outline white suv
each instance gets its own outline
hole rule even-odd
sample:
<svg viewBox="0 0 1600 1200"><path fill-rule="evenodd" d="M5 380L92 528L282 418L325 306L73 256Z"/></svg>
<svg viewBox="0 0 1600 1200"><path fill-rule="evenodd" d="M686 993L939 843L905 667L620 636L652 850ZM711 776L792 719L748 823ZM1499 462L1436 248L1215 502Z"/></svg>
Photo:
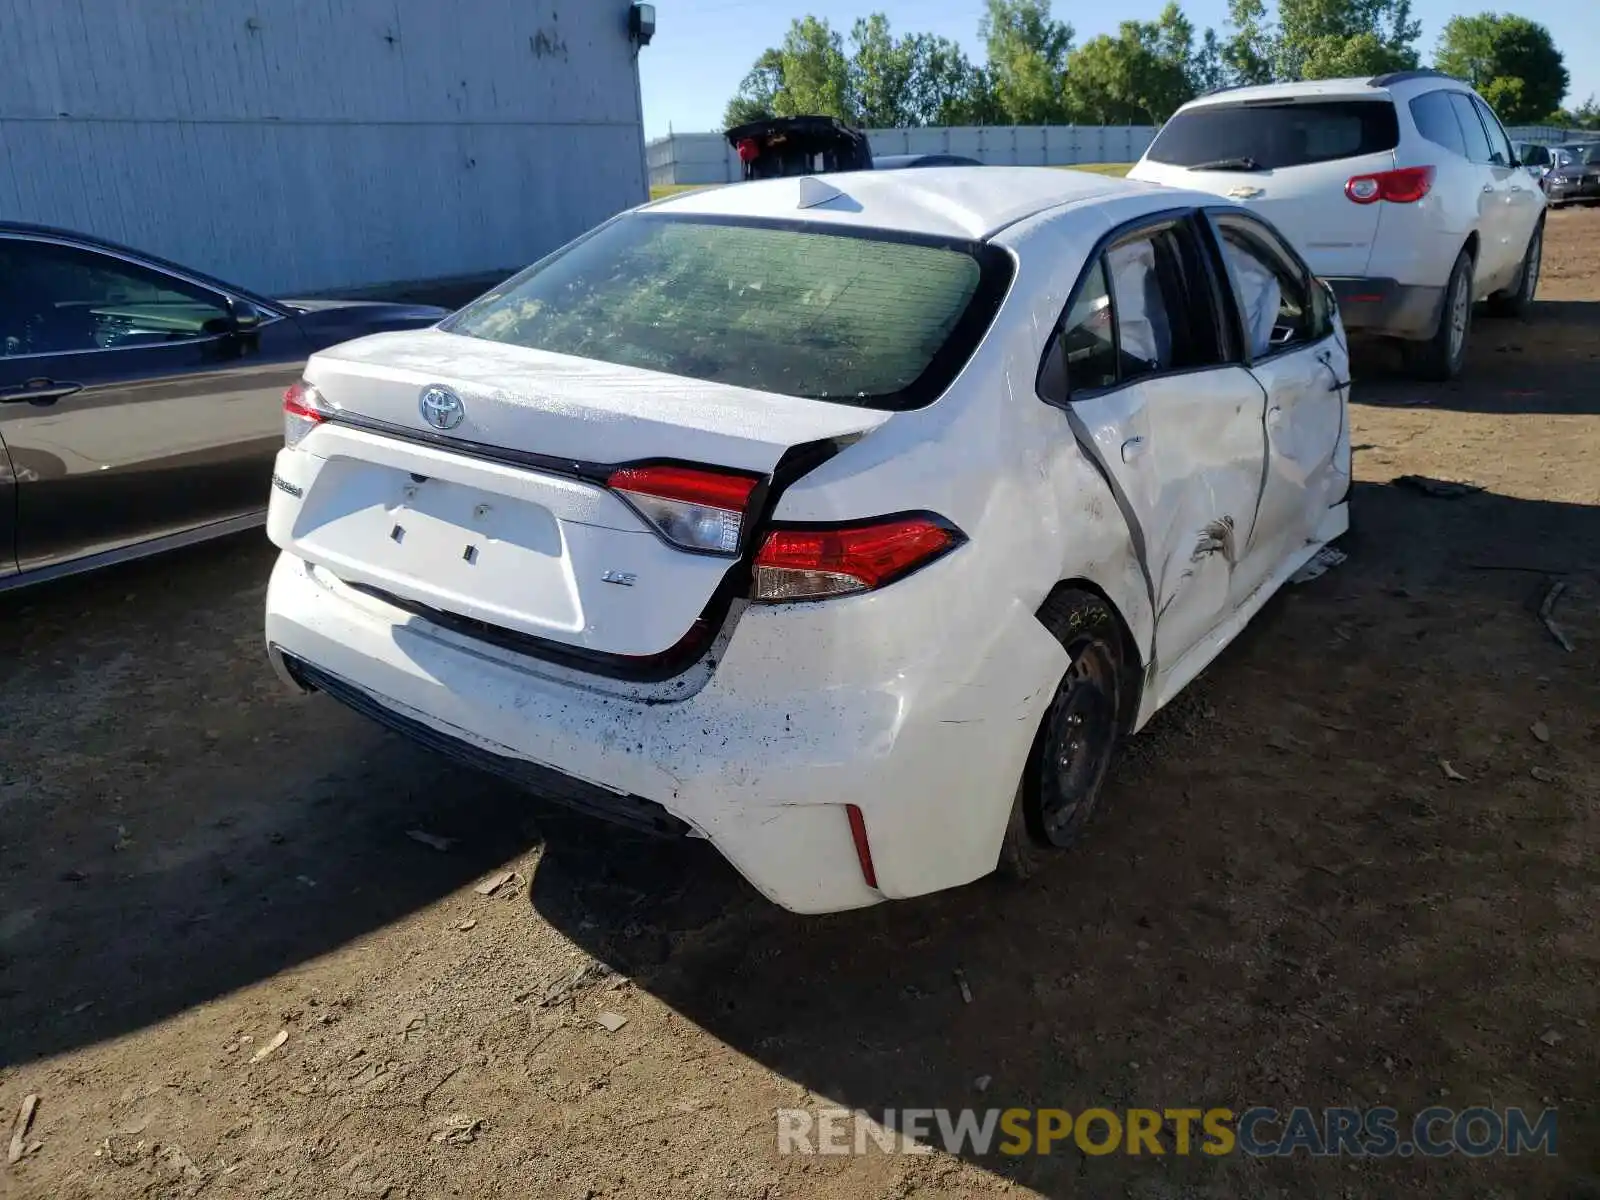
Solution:
<svg viewBox="0 0 1600 1200"><path fill-rule="evenodd" d="M1199 98L1174 113L1129 177L1225 195L1269 216L1336 291L1347 329L1402 338L1409 365L1423 378L1453 379L1463 366L1473 300L1487 299L1496 315L1521 315L1532 301L1539 277L1545 200L1539 186L1519 164L1510 141L1492 110L1469 86L1440 72L1421 69L1382 76L1232 89Z"/></svg>
<svg viewBox="0 0 1600 1200"><path fill-rule="evenodd" d="M277 458L267 532L282 551L267 593L266 636L277 669L299 688L322 691L421 741L571 805L647 830L708 838L763 894L796 911L831 911L953 887L1075 839L1090 818L1116 743L1182 689L1295 571L1346 528L1350 466L1346 352L1333 298L1267 222L1211 196L1050 169L935 168L779 179L691 193L613 219L428 331L370 337L315 354L285 401L286 446Z"/></svg>

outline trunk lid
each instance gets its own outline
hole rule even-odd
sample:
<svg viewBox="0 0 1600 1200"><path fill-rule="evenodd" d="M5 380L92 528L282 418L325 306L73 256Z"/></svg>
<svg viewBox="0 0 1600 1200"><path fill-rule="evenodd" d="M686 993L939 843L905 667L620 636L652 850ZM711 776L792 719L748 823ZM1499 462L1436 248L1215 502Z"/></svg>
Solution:
<svg viewBox="0 0 1600 1200"><path fill-rule="evenodd" d="M305 374L336 414L301 445L324 462L307 481L288 535L291 550L345 581L382 592L430 615L458 618L600 655L647 659L679 648L756 535L754 506L745 518L737 556L689 552L667 543L628 501L604 485L608 466L658 459L768 478L790 447L861 435L890 418L890 412L761 392L429 330L372 336L312 357ZM423 417L421 393L439 386L460 400L459 422L443 430Z"/></svg>

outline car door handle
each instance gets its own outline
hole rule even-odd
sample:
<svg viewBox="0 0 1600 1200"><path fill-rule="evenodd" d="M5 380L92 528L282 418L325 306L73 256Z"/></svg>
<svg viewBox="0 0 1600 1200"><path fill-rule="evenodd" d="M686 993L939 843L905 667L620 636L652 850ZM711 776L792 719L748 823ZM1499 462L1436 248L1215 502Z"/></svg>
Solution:
<svg viewBox="0 0 1600 1200"><path fill-rule="evenodd" d="M20 388L0 393L0 403L25 402L40 406L47 406L64 397L69 396L83 389L84 384L73 382L52 380L47 378L34 378L24 382Z"/></svg>
<svg viewBox="0 0 1600 1200"><path fill-rule="evenodd" d="M1145 437L1137 436L1124 441L1121 448L1121 456L1124 463L1131 463L1144 454L1147 448L1147 443Z"/></svg>
<svg viewBox="0 0 1600 1200"><path fill-rule="evenodd" d="M1482 191L1487 194L1491 194L1495 189L1493 184L1487 183L1483 185Z"/></svg>

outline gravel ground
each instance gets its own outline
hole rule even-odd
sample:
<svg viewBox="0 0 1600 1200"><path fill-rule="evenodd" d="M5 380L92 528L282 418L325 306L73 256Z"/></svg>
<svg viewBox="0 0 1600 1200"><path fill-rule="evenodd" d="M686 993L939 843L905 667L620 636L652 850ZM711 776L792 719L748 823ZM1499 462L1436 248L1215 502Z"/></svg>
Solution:
<svg viewBox="0 0 1600 1200"><path fill-rule="evenodd" d="M1600 210L1552 214L1540 304L1527 324L1481 320L1467 378L1446 388L1409 384L1376 352L1358 362L1354 522L1345 565L1282 596L1126 754L1093 838L1023 887L988 881L941 896L823 919L793 917L762 902L703 845L647 843L560 813L416 750L323 699L286 696L263 663L259 617L271 554L259 534L0 600L0 1114L40 1097L19 1163L0 1169L0 1195L26 1197L963 1197L977 1195L1522 1197L1600 1195L1600 1053L1600 287ZM1558 1107L1560 1155L1482 1161L1086 1156L779 1156L773 1110L838 1102L860 1107L1376 1105ZM1444 500L1393 485L1406 473L1482 483L1481 494ZM1559 580L1567 653L1538 620L1538 603ZM491 896L476 885L504 870L516 875Z"/></svg>

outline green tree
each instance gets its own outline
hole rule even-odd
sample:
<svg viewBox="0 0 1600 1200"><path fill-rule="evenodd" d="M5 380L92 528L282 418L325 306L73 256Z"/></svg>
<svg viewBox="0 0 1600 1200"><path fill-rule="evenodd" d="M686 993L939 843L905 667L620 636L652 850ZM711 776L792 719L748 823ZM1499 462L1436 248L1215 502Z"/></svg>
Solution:
<svg viewBox="0 0 1600 1200"><path fill-rule="evenodd" d="M1050 0L989 0L979 27L979 36L987 51L987 74L997 107L1006 121L1015 124L1048 124L1065 122L1069 113L1064 77L1075 33L1070 25L1052 18Z"/></svg>
<svg viewBox="0 0 1600 1200"><path fill-rule="evenodd" d="M1276 78L1274 65L1277 53L1277 34L1271 22L1264 0L1229 0L1229 24L1233 31L1222 44L1221 55L1226 72L1232 82L1243 85L1257 85L1271 83Z"/></svg>
<svg viewBox="0 0 1600 1200"><path fill-rule="evenodd" d="M928 34L913 34L897 39L892 35L887 17L878 12L856 22L851 37L850 76L856 110L864 127L887 128L953 123L977 111L979 76L960 48L950 40Z"/></svg>
<svg viewBox="0 0 1600 1200"><path fill-rule="evenodd" d="M1410 18L1410 0L1278 0L1278 37L1275 72L1279 79L1313 79L1377 73L1414 68L1419 62L1415 44L1420 34L1420 23Z"/></svg>
<svg viewBox="0 0 1600 1200"><path fill-rule="evenodd" d="M1102 124L1159 124L1196 93L1197 58L1192 25L1175 3L1169 3L1155 22L1123 21L1116 37L1101 35L1070 54L1066 82L1072 109L1080 119ZM1209 73L1213 68L1205 65L1198 70Z"/></svg>
<svg viewBox="0 0 1600 1200"><path fill-rule="evenodd" d="M1569 73L1548 29L1539 23L1511 14L1486 13L1475 16L1458 16L1445 23L1434 59L1437 68L1470 82L1494 108L1503 121L1512 124L1538 122L1559 108L1569 86Z"/></svg>
<svg viewBox="0 0 1600 1200"><path fill-rule="evenodd" d="M731 128L776 116L777 97L783 86L783 61L781 52L776 49L768 49L757 60L750 72L746 75L734 97L729 101L724 113L724 128Z"/></svg>
<svg viewBox="0 0 1600 1200"><path fill-rule="evenodd" d="M780 49L783 85L775 98L775 116L813 115L831 116L847 121L857 120L851 85L849 66L841 35L825 20L808 16L793 21Z"/></svg>
<svg viewBox="0 0 1600 1200"><path fill-rule="evenodd" d="M1421 24L1411 16L1411 0L1279 0L1274 18L1263 0L1229 0L1231 32L1219 49L1232 83L1253 84L1371 74L1416 67L1419 61L1416 46Z"/></svg>

